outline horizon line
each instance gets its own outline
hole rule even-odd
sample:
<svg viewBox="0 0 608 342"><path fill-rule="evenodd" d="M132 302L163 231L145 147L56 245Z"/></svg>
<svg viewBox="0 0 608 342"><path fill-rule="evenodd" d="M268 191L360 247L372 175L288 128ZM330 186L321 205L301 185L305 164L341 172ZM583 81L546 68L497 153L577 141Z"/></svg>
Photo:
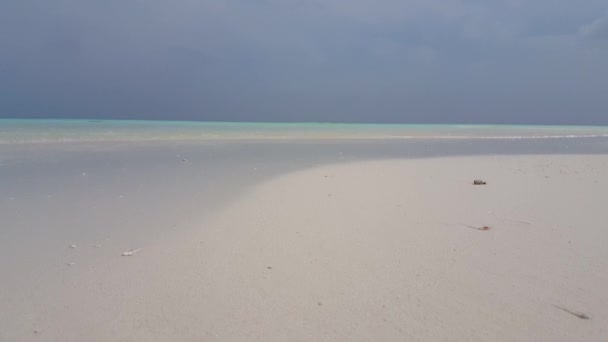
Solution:
<svg viewBox="0 0 608 342"><path fill-rule="evenodd" d="M529 123L531 124L517 123L456 123L452 122L448 123L419 123L393 122L389 123L385 122L381 123L375 122L346 122L324 121L230 121L204 120L187 120L179 119L175 120L163 119L127 119L83 118L63 118L59 117L55 118L4 118L0 117L0 121L75 121L98 122L127 122L150 123L164 123L168 122L175 123L216 124L270 124L293 125L311 124L328 125L372 125L383 126L400 125L423 126L527 126L550 127L559 127L563 126L574 127L608 127L608 125L594 124L561 124L559 123L551 124Z"/></svg>

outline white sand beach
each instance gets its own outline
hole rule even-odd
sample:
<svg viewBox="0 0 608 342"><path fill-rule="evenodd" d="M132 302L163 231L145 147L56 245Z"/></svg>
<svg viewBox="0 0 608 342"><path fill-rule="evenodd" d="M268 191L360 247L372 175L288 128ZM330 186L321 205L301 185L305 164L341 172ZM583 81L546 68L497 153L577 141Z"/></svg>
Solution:
<svg viewBox="0 0 608 342"><path fill-rule="evenodd" d="M328 341L448 341L598 341L608 336L608 261L606 211L608 200L608 157L600 155L517 155L359 161L320 165L281 174L246 188L207 215L191 214L185 229L166 231L142 240L124 238L143 221L121 221L120 232L108 232L108 239L71 241L66 230L56 226L53 216L41 221L50 230L57 229L50 242L35 245L45 260L19 255L3 255L1 292L0 341ZM156 209L152 189L130 198L133 213L146 216L145 222L169 222L163 210L138 211L142 203ZM43 272L33 272L28 262L54 264ZM8 244L21 244L23 254L35 249L22 239L15 239ZM141 184L155 190L155 177L142 175ZM101 199L89 199L87 205L105 206ZM473 179L487 180L487 185L474 186ZM175 197L193 196L183 189ZM81 213L56 212L54 217ZM121 257L121 253L136 249L133 255ZM177 175L168 170L164 177Z"/></svg>

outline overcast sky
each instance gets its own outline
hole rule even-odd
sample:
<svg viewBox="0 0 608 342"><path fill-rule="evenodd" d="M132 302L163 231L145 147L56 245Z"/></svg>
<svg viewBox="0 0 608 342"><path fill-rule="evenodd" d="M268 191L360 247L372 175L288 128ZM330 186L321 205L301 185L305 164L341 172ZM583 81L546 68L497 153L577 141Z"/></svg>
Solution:
<svg viewBox="0 0 608 342"><path fill-rule="evenodd" d="M608 0L597 0L172 0L0 0L0 117L38 117L248 121L393 122L414 123L490 123L608 124Z"/></svg>

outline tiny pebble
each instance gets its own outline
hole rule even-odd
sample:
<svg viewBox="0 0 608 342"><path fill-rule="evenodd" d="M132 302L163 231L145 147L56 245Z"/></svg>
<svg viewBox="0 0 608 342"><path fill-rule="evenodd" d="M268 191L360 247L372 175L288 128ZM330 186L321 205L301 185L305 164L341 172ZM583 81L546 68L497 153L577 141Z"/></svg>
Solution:
<svg viewBox="0 0 608 342"><path fill-rule="evenodd" d="M65 264L68 266L74 266L75 264L75 262L70 262Z"/></svg>
<svg viewBox="0 0 608 342"><path fill-rule="evenodd" d="M69 247L73 249L77 247L75 244L70 245Z"/></svg>

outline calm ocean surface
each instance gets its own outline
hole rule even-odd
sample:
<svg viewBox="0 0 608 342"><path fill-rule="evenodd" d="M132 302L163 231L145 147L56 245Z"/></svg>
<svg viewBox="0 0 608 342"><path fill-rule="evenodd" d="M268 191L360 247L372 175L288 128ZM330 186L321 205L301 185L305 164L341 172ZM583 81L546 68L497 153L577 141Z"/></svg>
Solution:
<svg viewBox="0 0 608 342"><path fill-rule="evenodd" d="M186 141L228 139L419 139L426 138L445 139L468 139L472 138L503 139L581 138L608 137L608 126L536 126L502 125L421 125L399 124L335 124L313 123L250 123L163 121L99 120L84 120L0 119L0 144L23 143L86 142L121 141Z"/></svg>

